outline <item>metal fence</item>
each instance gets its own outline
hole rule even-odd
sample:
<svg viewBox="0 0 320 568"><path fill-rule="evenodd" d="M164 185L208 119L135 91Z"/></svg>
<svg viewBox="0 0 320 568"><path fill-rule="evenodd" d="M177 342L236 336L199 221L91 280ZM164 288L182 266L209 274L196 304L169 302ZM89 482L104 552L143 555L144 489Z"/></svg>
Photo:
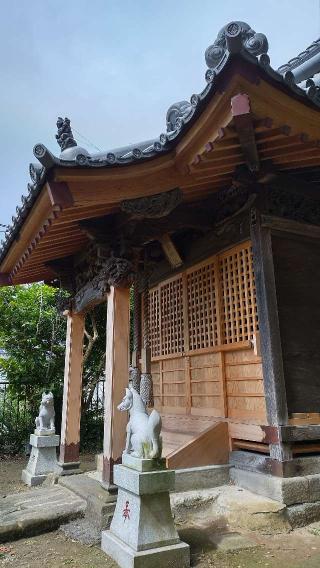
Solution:
<svg viewBox="0 0 320 568"><path fill-rule="evenodd" d="M13 393L8 382L0 379L0 454L23 452L28 443L30 434L34 429L34 423L38 410L41 394L39 387L35 386L34 388L29 385L24 385L20 387L20 394ZM105 383L104 379L100 379L88 401L84 401L81 422L81 450L94 452L102 450L103 440L103 426ZM56 398L56 424L57 434L60 430L62 398L58 402Z"/></svg>

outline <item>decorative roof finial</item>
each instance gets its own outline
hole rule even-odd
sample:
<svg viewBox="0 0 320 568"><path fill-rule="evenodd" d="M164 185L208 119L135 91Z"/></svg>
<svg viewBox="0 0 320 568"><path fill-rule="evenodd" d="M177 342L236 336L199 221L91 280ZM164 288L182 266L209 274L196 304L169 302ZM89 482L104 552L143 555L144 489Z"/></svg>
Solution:
<svg viewBox="0 0 320 568"><path fill-rule="evenodd" d="M256 33L247 23L240 21L234 21L222 27L214 43L208 47L205 53L205 57L207 65L211 71L214 70L217 74L224 65L229 55L242 52L246 52L252 56L257 57L268 52L268 42L266 36L261 33Z"/></svg>
<svg viewBox="0 0 320 568"><path fill-rule="evenodd" d="M57 125L58 131L55 137L56 137L58 143L62 152L68 148L77 146L77 143L74 138L73 135L70 124L70 119L66 118L58 117L56 125Z"/></svg>

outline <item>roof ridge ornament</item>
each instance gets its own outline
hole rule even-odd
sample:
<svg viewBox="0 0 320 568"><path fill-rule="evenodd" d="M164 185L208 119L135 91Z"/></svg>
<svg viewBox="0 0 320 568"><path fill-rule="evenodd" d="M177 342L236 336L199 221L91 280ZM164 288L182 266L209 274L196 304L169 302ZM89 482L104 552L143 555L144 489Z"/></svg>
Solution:
<svg viewBox="0 0 320 568"><path fill-rule="evenodd" d="M56 140L60 147L62 152L67 149L73 147L77 146L77 143L74 138L73 135L70 122L71 122L69 118L65 117L64 120L62 117L58 117L56 125L58 130L56 136Z"/></svg>
<svg viewBox="0 0 320 568"><path fill-rule="evenodd" d="M268 42L267 38L264 34L255 32L247 23L240 21L233 21L223 27L220 31L214 43L208 47L205 53L205 57L206 63L210 70L214 70L217 74L222 68L228 59L230 54L246 52L252 56L257 57L268 52Z"/></svg>

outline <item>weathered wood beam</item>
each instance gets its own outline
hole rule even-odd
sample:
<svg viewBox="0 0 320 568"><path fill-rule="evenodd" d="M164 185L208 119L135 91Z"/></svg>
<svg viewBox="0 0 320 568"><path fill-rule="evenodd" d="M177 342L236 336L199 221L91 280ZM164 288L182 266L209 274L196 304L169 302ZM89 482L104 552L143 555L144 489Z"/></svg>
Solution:
<svg viewBox="0 0 320 568"><path fill-rule="evenodd" d="M280 333L273 259L270 230L261 226L261 220L257 211L253 209L251 219L251 237L253 249L253 258L257 297L263 373L267 415L269 425L286 425L288 421L288 415Z"/></svg>
<svg viewBox="0 0 320 568"><path fill-rule="evenodd" d="M270 230L285 233L289 233L311 238L314 239L320 239L320 227L313 225L305 223L301 223L293 220L267 215L261 215L261 223L262 227L269 228Z"/></svg>
<svg viewBox="0 0 320 568"><path fill-rule="evenodd" d="M79 467L80 428L82 385L82 371L83 349L84 327L84 316L74 314L69 311L68 315L65 360L64 384L60 450L60 455L59 462L63 470L74 469Z"/></svg>
<svg viewBox="0 0 320 568"><path fill-rule="evenodd" d="M111 287L107 305L106 361L105 388L104 440L103 459L103 484L109 490L115 488L113 484L113 468L115 464L121 462L122 453L125 446L125 440L127 420L127 413L118 411L117 407L125 393L125 389L128 385L129 353L129 323L130 293L129 289L118 289Z"/></svg>
<svg viewBox="0 0 320 568"><path fill-rule="evenodd" d="M11 274L5 273L0 273L0 287L12 285L12 281L10 275Z"/></svg>
<svg viewBox="0 0 320 568"><path fill-rule="evenodd" d="M250 171L259 171L259 157L255 139L255 134L253 122L253 118L250 107L250 100L247 94L239 94L231 98L231 108L232 114L242 150L248 167Z"/></svg>
<svg viewBox="0 0 320 568"><path fill-rule="evenodd" d="M172 268L176 269L183 265L183 261L178 251L169 234L165 234L160 238L160 242L164 253Z"/></svg>

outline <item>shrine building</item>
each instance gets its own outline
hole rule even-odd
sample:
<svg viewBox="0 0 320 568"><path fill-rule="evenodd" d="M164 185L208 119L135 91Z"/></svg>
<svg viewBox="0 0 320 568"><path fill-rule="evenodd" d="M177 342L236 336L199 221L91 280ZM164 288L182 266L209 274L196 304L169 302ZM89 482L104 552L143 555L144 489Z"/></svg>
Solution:
<svg viewBox="0 0 320 568"><path fill-rule="evenodd" d="M170 468L179 469L231 463L237 483L260 492L265 480L320 474L320 39L277 70L270 63L267 38L240 21L226 25L205 52L206 71L201 92L171 106L166 114L166 130L157 138L93 155L76 144L69 119L59 118L56 138L62 152L57 158L42 144L35 144L34 155L38 162L30 165L31 183L4 238L0 254L0 286L6 286L43 281L69 291L60 459L64 471L72 473L79 465L82 364L85 315L96 305L107 302L104 451L100 470L105 487L112 487L113 464L120 462L125 442L126 414L117 410L130 376L148 406L158 408L163 420L163 453ZM131 288L134 296L133 349L129 350L129 304Z"/></svg>

